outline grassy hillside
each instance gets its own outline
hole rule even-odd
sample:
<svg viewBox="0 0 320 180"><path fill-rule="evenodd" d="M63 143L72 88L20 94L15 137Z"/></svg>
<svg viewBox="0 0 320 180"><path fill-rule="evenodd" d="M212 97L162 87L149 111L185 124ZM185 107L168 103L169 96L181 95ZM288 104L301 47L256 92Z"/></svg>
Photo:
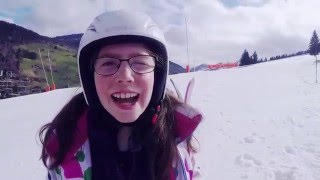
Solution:
<svg viewBox="0 0 320 180"><path fill-rule="evenodd" d="M49 62L48 57L49 52L50 57L53 76L53 80L58 88L70 87L79 85L79 81L77 73L76 50L54 44L34 43L30 43L32 44L21 45L17 48L21 48L31 52L37 53L37 58L33 60L27 58L23 58L20 63L20 73L25 76L37 79L41 82L32 82L31 86L39 85L43 88L46 84L45 75L43 71L38 49L40 49L41 54L47 77L50 85L52 83L52 79L51 75Z"/></svg>

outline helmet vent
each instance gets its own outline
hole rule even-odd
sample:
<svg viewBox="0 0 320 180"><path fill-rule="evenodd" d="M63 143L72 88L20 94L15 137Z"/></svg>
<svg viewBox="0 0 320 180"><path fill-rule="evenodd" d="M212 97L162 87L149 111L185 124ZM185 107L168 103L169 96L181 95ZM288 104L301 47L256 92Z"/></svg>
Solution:
<svg viewBox="0 0 320 180"><path fill-rule="evenodd" d="M88 30L90 30L94 32L96 32L96 28L92 25L91 24L88 28Z"/></svg>

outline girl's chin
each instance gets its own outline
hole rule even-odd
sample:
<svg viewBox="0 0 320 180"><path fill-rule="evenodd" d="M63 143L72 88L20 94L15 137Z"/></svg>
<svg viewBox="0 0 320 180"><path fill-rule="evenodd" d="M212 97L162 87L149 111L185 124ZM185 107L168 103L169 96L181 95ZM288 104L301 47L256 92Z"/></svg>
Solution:
<svg viewBox="0 0 320 180"><path fill-rule="evenodd" d="M127 111L123 111L123 109L120 113L119 111L115 113L114 112L114 116L117 120L118 121L122 123L131 123L136 121L142 113L137 113L133 111L130 111L132 112L125 110Z"/></svg>
<svg viewBox="0 0 320 180"><path fill-rule="evenodd" d="M121 123L131 123L135 122L138 118L133 118L133 117L129 119L122 117L118 118L116 118L118 122L119 121Z"/></svg>
<svg viewBox="0 0 320 180"><path fill-rule="evenodd" d="M142 109L140 104L137 102L132 103L132 102L121 103L113 101L112 101L108 103L104 103L105 109L114 117L120 122L123 123L130 123L135 122L144 111L144 109Z"/></svg>

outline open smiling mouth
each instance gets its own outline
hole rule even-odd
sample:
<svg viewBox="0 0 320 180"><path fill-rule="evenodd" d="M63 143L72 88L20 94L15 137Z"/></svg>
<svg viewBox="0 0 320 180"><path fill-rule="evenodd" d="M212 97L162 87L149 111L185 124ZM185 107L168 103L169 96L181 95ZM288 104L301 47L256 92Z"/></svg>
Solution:
<svg viewBox="0 0 320 180"><path fill-rule="evenodd" d="M138 93L115 93L111 95L112 100L117 103L128 103L132 105L136 103L138 101L139 95Z"/></svg>

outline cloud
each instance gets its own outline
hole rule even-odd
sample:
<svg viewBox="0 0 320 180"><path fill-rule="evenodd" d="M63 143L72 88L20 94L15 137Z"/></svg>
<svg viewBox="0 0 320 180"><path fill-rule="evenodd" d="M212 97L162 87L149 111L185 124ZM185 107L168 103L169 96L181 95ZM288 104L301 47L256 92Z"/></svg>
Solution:
<svg viewBox="0 0 320 180"><path fill-rule="evenodd" d="M14 20L11 18L0 16L0 22L1 20L4 21L11 23L14 23Z"/></svg>
<svg viewBox="0 0 320 180"><path fill-rule="evenodd" d="M276 0L272 0L260 7L249 7L241 6L233 8L228 8L219 3L213 3L201 1L194 1L192 5L188 6L184 9L188 17L190 49L190 57L194 59L198 65L203 62L235 61L239 59L244 49L248 49L251 55L255 49L261 58L273 56L284 53L293 53L298 51L307 49L311 34L314 29L320 29L319 24L315 22L315 17L320 17L320 13L314 7L320 7L320 1L314 0L303 1L293 0L282 1Z"/></svg>
<svg viewBox="0 0 320 180"><path fill-rule="evenodd" d="M225 7L232 8L242 6L250 6L257 7L262 6L270 1L268 0L219 0L219 2L221 2Z"/></svg>
<svg viewBox="0 0 320 180"><path fill-rule="evenodd" d="M10 0L12 1L4 0L0 0L1 8L0 6L0 11L12 11L12 12L16 10L18 8L29 6L33 6L36 2L35 0Z"/></svg>
<svg viewBox="0 0 320 180"><path fill-rule="evenodd" d="M213 63L231 61L237 61L245 48L251 54L256 50L260 58L273 56L284 53L293 53L307 48L313 30L320 30L320 25L316 20L320 15L317 7L320 7L320 1L316 0L233 0L222 0L218 1L206 0L187 0L183 1L167 0L160 1L154 0L67 0L69 1L55 0L38 1L32 0L18 0L2 2L4 0L0 0L0 13L5 12L5 17L9 17L13 21L42 35L53 36L84 32L87 27L94 17L106 10L113 10L126 8L144 11L151 15L159 24L164 31L167 39L170 57L180 64L187 64L187 41L190 61L198 64L205 63ZM188 31L188 40L186 37L186 26Z"/></svg>
<svg viewBox="0 0 320 180"><path fill-rule="evenodd" d="M103 11L103 7L101 2L97 1L79 0L74 0L62 1L58 2L53 0L48 0L44 1L39 1L34 7L33 12L27 16L25 16L23 22L20 24L36 31L40 34L48 36L55 36L83 32L87 27L92 19Z"/></svg>
<svg viewBox="0 0 320 180"><path fill-rule="evenodd" d="M269 0L236 0L238 4L238 6L261 6L267 3Z"/></svg>

